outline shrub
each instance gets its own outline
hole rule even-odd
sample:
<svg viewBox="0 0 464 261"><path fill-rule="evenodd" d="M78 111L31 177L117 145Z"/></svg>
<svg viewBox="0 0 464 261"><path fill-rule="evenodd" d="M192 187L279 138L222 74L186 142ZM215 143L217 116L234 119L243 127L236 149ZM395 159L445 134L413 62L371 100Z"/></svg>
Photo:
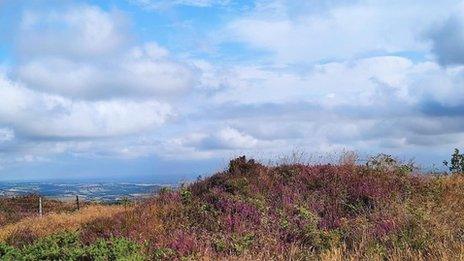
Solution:
<svg viewBox="0 0 464 261"><path fill-rule="evenodd" d="M4 259L5 260L14 260L18 258L19 253L17 249L9 245L4 243L0 243L0 258Z"/></svg>
<svg viewBox="0 0 464 261"><path fill-rule="evenodd" d="M240 255L252 245L255 236L251 233L249 233L241 236L239 235L233 235L226 237L219 237L214 239L212 243L213 248L216 252L229 254L230 255Z"/></svg>
<svg viewBox="0 0 464 261"><path fill-rule="evenodd" d="M183 203L186 204L190 203L190 202L192 198L192 193L186 188L182 188L180 192L181 198Z"/></svg>
<svg viewBox="0 0 464 261"><path fill-rule="evenodd" d="M381 153L380 154L370 157L367 162L366 165L371 168L378 171L396 171L400 173L401 174L406 174L410 173L416 169L418 168L413 164L415 163L411 161L405 164L396 159L390 155Z"/></svg>
<svg viewBox="0 0 464 261"><path fill-rule="evenodd" d="M456 148L454 152L451 156L451 158L450 162L446 161L443 162L445 166L447 166L452 173L464 173L464 154L460 153L459 149Z"/></svg>
<svg viewBox="0 0 464 261"><path fill-rule="evenodd" d="M85 256L85 251L83 247L79 242L77 233L68 232L66 233L50 236L38 240L33 244L20 248L18 256L25 260L76 260L81 257Z"/></svg>
<svg viewBox="0 0 464 261"><path fill-rule="evenodd" d="M242 177L243 178L230 179L226 181L224 185L225 189L225 191L232 194L243 195L247 195L249 191L248 182L248 181L246 178Z"/></svg>
<svg viewBox="0 0 464 261"><path fill-rule="evenodd" d="M99 240L85 249L86 255L93 260L134 260L132 261L141 260L147 260L146 256L143 252L142 246L124 238L113 238L109 240Z"/></svg>
<svg viewBox="0 0 464 261"><path fill-rule="evenodd" d="M254 159L251 159L247 160L245 156L242 156L230 161L228 171L228 173L236 175L243 174L249 174L257 167L261 165L257 163L256 163Z"/></svg>
<svg viewBox="0 0 464 261"><path fill-rule="evenodd" d="M3 260L146 260L148 259L143 252L143 246L140 245L123 238L112 238L108 240L101 239L90 245L85 245L79 241L79 235L75 232L68 232L50 236L39 239L32 244L18 248L13 247L5 244L0 244L0 258Z"/></svg>

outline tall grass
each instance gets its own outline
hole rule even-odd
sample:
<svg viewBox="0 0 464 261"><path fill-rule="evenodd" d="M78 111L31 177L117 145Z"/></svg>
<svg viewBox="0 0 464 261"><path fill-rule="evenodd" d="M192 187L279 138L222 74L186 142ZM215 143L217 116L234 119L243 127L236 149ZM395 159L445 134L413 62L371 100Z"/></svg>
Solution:
<svg viewBox="0 0 464 261"><path fill-rule="evenodd" d="M28 195L12 197L6 197L0 198L0 227L4 226L8 224L16 222L27 217L33 217L38 215L38 209L39 195L35 194L28 194ZM44 212L49 213L56 213L71 212L76 209L76 205L69 202L65 202L46 198L43 198L43 208Z"/></svg>
<svg viewBox="0 0 464 261"><path fill-rule="evenodd" d="M26 243L30 243L39 238L58 233L68 231L77 231L82 225L93 221L98 218L108 218L127 209L121 206L106 206L93 205L84 208L78 212L74 213L54 213L48 214L41 218L36 216L25 218L18 222L0 227L0 242L7 242L13 245L22 245Z"/></svg>

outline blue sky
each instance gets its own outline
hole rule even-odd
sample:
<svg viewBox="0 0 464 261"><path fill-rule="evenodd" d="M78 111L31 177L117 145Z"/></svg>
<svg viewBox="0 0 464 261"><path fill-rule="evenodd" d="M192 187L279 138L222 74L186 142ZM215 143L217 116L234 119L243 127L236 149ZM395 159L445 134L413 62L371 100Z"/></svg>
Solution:
<svg viewBox="0 0 464 261"><path fill-rule="evenodd" d="M261 0L257 1L203 0L18 1L0 0L0 179L61 179L106 178L135 179L150 177L171 182L210 173L223 167L232 156L244 154L263 160L274 160L299 150L309 155L331 155L348 150L355 150L362 156L384 152L406 159L413 158L425 167L442 164L455 147L462 148L464 143L464 1L305 1Z"/></svg>

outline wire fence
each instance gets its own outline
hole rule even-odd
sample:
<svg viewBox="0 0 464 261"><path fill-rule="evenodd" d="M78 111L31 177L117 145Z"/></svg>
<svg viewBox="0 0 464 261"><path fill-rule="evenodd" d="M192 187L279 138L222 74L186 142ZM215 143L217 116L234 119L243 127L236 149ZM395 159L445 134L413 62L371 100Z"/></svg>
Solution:
<svg viewBox="0 0 464 261"><path fill-rule="evenodd" d="M23 216L23 215L27 214L31 215L35 214L39 216L43 216L46 212L56 212L77 211L81 209L82 203L77 194L72 200L64 201L49 198L41 196L33 195L25 195L27 196L0 197L0 214L14 214Z"/></svg>

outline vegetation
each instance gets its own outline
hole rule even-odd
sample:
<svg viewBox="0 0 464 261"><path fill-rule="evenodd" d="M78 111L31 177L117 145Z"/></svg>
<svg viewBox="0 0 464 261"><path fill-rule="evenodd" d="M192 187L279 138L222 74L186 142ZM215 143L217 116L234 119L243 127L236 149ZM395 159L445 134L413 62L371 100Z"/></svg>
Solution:
<svg viewBox="0 0 464 261"><path fill-rule="evenodd" d="M20 248L12 247L8 245L0 243L0 254L4 260L94 260L145 260L145 256L142 252L142 246L123 238L113 238L106 240L96 240L93 244L87 245L82 244L78 237L78 233L64 233L42 238L33 243Z"/></svg>
<svg viewBox="0 0 464 261"><path fill-rule="evenodd" d="M464 154L460 153L459 149L456 148L453 154L452 154L450 162L446 161L443 162L445 166L449 167L449 170L453 173L464 173Z"/></svg>
<svg viewBox="0 0 464 261"><path fill-rule="evenodd" d="M41 218L36 215L32 217L25 218L15 223L4 226L0 228L0 241L10 242L13 244L21 244L21 241L32 241L39 238L69 230L73 231L79 229L84 224L100 218L110 217L118 213L128 210L126 207L120 206L91 205L82 209L78 212L74 212L54 213L48 214Z"/></svg>
<svg viewBox="0 0 464 261"><path fill-rule="evenodd" d="M35 194L30 194L24 196L0 198L0 227L8 224L16 222L27 217L32 217L38 215L38 209L39 195ZM57 213L70 212L74 211L76 208L74 204L57 200L47 199L43 199L43 208L45 212Z"/></svg>
<svg viewBox="0 0 464 261"><path fill-rule="evenodd" d="M232 160L227 170L177 190L164 190L157 196L131 206L102 206L98 213L89 218L76 218L83 211L98 211L90 207L73 214L55 214L55 219L42 218L28 219L29 224L41 220L50 227L61 218L75 221L60 223L59 229L49 229L45 226L28 226L12 224L0 229L0 242L0 257L7 260L189 260L203 259L304 260L320 259L325 260L404 260L427 259L464 260L464 176L456 172L451 175L427 175L416 173L413 164L402 164L387 154L371 158L366 164L356 165L354 160L342 160L340 164L311 165L294 163L275 166L266 166L243 157Z"/></svg>

